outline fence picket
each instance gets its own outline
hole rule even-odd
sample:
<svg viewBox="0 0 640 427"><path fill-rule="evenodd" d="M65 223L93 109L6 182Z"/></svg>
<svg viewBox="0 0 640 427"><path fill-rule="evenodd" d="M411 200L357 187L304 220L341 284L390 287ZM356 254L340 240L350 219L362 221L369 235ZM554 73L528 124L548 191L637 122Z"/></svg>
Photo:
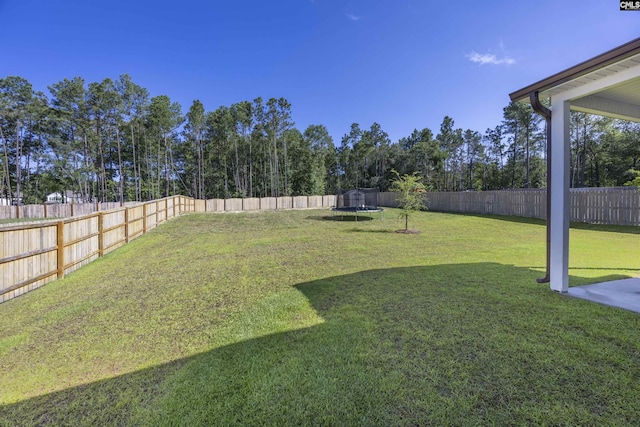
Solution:
<svg viewBox="0 0 640 427"><path fill-rule="evenodd" d="M427 193L427 208L434 211L487 214L514 216L532 217L544 219L546 215L546 189L522 189L516 190L473 192L435 192ZM640 191L634 187L616 187L612 188L592 188L570 189L571 201L570 209L571 221L603 224L640 225ZM381 206L392 207L397 206L395 193L380 193L379 200Z"/></svg>

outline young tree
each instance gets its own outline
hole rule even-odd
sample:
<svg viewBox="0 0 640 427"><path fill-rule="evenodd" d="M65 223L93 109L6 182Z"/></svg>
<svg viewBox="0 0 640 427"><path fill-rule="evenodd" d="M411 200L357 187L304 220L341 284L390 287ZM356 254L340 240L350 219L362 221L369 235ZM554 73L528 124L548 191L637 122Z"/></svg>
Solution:
<svg viewBox="0 0 640 427"><path fill-rule="evenodd" d="M398 200L401 211L400 217L405 219L405 233L409 233L408 224L409 218L416 212L422 209L427 209L425 204L426 198L425 193L426 189L424 185L421 181L422 177L415 172L411 175L407 174L401 176L396 170L391 171L397 176L393 181L391 187L391 191L399 193Z"/></svg>

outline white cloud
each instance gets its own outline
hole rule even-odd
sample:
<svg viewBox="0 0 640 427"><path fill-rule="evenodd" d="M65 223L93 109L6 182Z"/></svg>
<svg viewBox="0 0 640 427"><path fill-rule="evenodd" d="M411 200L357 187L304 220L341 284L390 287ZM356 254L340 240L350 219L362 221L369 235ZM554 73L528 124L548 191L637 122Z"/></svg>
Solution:
<svg viewBox="0 0 640 427"><path fill-rule="evenodd" d="M362 18L359 16L357 16L353 14L347 14L346 17L353 21L358 21Z"/></svg>
<svg viewBox="0 0 640 427"><path fill-rule="evenodd" d="M506 56L499 58L494 54L486 53L482 54L472 51L471 53L465 56L472 62L477 63L481 65L487 64L500 65L513 65L516 61L512 57Z"/></svg>

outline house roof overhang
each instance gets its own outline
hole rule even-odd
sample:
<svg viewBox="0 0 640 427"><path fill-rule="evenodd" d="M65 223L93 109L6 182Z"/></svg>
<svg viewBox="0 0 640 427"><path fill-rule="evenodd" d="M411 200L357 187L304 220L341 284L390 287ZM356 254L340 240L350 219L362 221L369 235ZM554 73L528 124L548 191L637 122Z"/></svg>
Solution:
<svg viewBox="0 0 640 427"><path fill-rule="evenodd" d="M627 43L579 64L514 92L509 95L511 100L516 102L529 100L530 94L537 92L540 99L559 97L570 101L572 110L640 122L640 37Z"/></svg>

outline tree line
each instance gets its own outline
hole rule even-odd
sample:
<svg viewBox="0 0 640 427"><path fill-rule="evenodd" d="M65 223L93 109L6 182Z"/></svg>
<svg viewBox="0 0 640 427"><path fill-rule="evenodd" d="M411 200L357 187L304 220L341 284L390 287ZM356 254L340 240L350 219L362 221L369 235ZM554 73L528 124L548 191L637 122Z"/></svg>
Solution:
<svg viewBox="0 0 640 427"><path fill-rule="evenodd" d="M125 74L114 80L88 83L82 78L65 79L48 87L48 94L35 90L25 78L12 76L0 80L0 197L26 203L41 203L49 193L71 191L84 201L142 201L178 194L199 198L256 197L292 195L333 194L338 188L377 187L382 191L389 190L395 171L401 174L418 173L430 191L457 191L544 187L546 174L544 121L526 104L511 103L504 108L502 122L482 133L475 130L457 128L453 119L445 115L437 134L424 127L393 143L378 122L365 129L355 122L339 143L335 143L324 125L312 125L300 132L292 119L291 105L285 98L253 99L207 111L201 101L195 100L186 112L166 95L152 96ZM637 124L575 112L571 112L571 186L576 187L618 186L633 181L640 157L640 128Z"/></svg>

